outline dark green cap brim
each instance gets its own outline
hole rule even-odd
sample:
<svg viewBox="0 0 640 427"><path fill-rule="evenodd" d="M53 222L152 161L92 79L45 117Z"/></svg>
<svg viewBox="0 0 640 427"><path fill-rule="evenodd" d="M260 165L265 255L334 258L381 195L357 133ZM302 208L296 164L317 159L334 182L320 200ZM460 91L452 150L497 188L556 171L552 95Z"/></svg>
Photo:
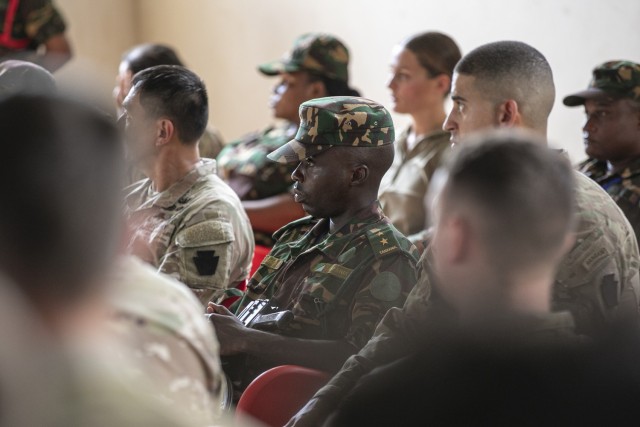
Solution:
<svg viewBox="0 0 640 427"><path fill-rule="evenodd" d="M313 144L303 144L294 139L267 155L269 159L276 162L285 164L290 163L298 163L309 157L317 155L333 147L333 145Z"/></svg>
<svg viewBox="0 0 640 427"><path fill-rule="evenodd" d="M300 71L303 69L298 65L281 61L273 61L271 62L265 63L258 66L258 70L262 73L268 76L273 76L278 75L284 73L288 73Z"/></svg>
<svg viewBox="0 0 640 427"><path fill-rule="evenodd" d="M583 105L587 99L591 99L602 98L608 96L615 96L598 88L590 88L583 91L570 95L566 96L563 100L563 104L570 107L579 106Z"/></svg>

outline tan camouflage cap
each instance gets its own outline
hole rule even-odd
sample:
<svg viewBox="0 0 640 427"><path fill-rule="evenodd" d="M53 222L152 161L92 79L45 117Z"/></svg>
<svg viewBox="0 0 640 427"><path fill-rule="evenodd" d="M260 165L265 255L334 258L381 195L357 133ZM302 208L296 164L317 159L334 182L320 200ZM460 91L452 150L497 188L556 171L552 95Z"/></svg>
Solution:
<svg viewBox="0 0 640 427"><path fill-rule="evenodd" d="M348 82L348 69L349 55L348 50L343 43L331 35L318 33L310 33L300 36L294 43L293 49L280 60L267 63L258 66L259 71L266 75L272 76L286 72L307 71L333 79Z"/></svg>
<svg viewBox="0 0 640 427"><path fill-rule="evenodd" d="M267 158L280 163L292 163L299 162L308 157L316 155L334 146L365 147L374 147L392 144L395 138L394 128L391 116L383 106L366 98L341 96L314 99L303 103L300 107L299 112L301 122L295 138L283 146L269 154Z"/></svg>
<svg viewBox="0 0 640 427"><path fill-rule="evenodd" d="M618 98L629 98L635 101L640 101L640 65L631 61L621 60L609 61L596 67L593 71L593 77L589 85L588 89L568 96L564 98L563 103L568 106L576 106L583 105L586 99L591 99L600 97L606 95Z"/></svg>

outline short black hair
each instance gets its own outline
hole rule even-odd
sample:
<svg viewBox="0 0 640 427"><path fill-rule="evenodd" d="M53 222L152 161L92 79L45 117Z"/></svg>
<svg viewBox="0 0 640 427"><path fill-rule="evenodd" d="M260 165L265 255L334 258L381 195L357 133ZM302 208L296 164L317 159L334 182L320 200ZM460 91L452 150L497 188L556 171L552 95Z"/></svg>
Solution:
<svg viewBox="0 0 640 427"><path fill-rule="evenodd" d="M497 102L501 102L507 99L514 99L517 103L525 121L532 127L544 126L552 109L555 98L555 87L551 68L547 60L541 52L526 43L515 41L501 41L482 45L463 56L456 66L454 72L475 77L476 83L483 94Z"/></svg>
<svg viewBox="0 0 640 427"><path fill-rule="evenodd" d="M478 221L480 236L493 262L506 273L527 266L532 267L541 262L558 261L568 233L572 231L574 224L574 210L575 186L573 172L568 160L559 152L549 149L539 136L508 129L478 134L459 146L445 167L448 175L442 198L443 206L459 205Z"/></svg>
<svg viewBox="0 0 640 427"><path fill-rule="evenodd" d="M179 139L185 144L195 144L201 137L205 131L208 119L208 99L205 84L195 73L181 66L160 65L148 68L136 74L133 79L131 94L138 94L140 103L147 113L157 118L166 117L171 120L176 128Z"/></svg>
<svg viewBox="0 0 640 427"><path fill-rule="evenodd" d="M172 65L185 66L179 58L175 50L168 46L160 44L143 44L134 47L125 53L122 57L121 61L127 64L127 68L134 74L151 67L159 65Z"/></svg>
<svg viewBox="0 0 640 427"><path fill-rule="evenodd" d="M5 162L0 171L0 198L4 202L0 213L0 270L14 280L27 297L41 304L65 304L72 303L88 293L95 284L94 279L107 268L119 244L123 152L113 119L82 103L49 96L16 95L0 102L0 135L5 141Z"/></svg>

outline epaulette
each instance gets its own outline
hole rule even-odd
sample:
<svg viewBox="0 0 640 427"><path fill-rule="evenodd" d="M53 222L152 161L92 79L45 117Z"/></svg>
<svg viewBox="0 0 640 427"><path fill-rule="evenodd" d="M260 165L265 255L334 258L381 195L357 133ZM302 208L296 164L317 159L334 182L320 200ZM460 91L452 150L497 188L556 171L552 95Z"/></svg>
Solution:
<svg viewBox="0 0 640 427"><path fill-rule="evenodd" d="M402 250L401 246L397 239L393 226L389 224L383 224L383 225L370 229L366 233L376 258L384 257Z"/></svg>
<svg viewBox="0 0 640 427"><path fill-rule="evenodd" d="M311 216L307 216L294 221L293 221L282 227L275 232L274 232L272 236L275 240L279 240L282 236L282 235L291 230L305 226L311 225L312 227L319 220Z"/></svg>

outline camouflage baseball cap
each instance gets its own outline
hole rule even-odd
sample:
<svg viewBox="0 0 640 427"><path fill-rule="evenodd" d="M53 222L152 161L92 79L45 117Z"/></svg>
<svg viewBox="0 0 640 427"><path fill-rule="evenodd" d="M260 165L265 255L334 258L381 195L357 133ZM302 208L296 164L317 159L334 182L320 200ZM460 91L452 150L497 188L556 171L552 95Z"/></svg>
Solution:
<svg viewBox="0 0 640 427"><path fill-rule="evenodd" d="M286 72L309 71L333 79L348 82L348 69L349 55L348 50L343 43L331 35L316 33L311 33L300 36L294 43L293 49L280 60L259 65L258 69L263 73L272 76Z"/></svg>
<svg viewBox="0 0 640 427"><path fill-rule="evenodd" d="M607 95L619 98L629 98L636 101L640 101L640 65L631 61L620 60L616 61L610 61L596 67L593 71L593 77L589 85L588 89L568 96L564 98L563 103L568 106L574 106L583 105L586 99L591 99Z"/></svg>
<svg viewBox="0 0 640 427"><path fill-rule="evenodd" d="M392 144L395 138L394 128L391 116L383 106L366 98L341 96L314 99L303 103L300 107L299 112L301 122L295 138L283 146L269 154L267 158L280 163L293 163L301 161L308 157L316 155L334 146L365 147L374 147Z"/></svg>

